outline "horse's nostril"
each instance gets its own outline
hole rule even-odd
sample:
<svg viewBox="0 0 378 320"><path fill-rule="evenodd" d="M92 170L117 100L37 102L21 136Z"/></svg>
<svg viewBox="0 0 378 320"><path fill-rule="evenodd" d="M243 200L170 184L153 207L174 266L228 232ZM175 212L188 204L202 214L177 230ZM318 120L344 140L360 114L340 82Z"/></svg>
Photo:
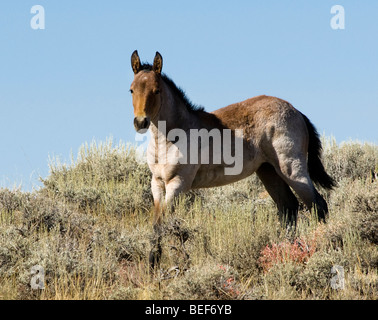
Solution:
<svg viewBox="0 0 378 320"><path fill-rule="evenodd" d="M150 124L150 122L149 118L146 117L143 121L142 127L145 129L148 129Z"/></svg>
<svg viewBox="0 0 378 320"><path fill-rule="evenodd" d="M134 126L137 132L144 131L141 133L147 132L145 131L149 128L150 122L150 121L148 117L138 117L134 118Z"/></svg>

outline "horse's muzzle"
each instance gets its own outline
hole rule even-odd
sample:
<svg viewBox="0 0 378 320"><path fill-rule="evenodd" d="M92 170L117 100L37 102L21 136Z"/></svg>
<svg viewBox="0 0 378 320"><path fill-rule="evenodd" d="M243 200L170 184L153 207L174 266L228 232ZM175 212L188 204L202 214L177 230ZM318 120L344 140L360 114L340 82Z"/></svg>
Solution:
<svg viewBox="0 0 378 320"><path fill-rule="evenodd" d="M135 117L134 120L134 126L136 131L141 134L146 133L146 132L150 125L150 118L148 117Z"/></svg>

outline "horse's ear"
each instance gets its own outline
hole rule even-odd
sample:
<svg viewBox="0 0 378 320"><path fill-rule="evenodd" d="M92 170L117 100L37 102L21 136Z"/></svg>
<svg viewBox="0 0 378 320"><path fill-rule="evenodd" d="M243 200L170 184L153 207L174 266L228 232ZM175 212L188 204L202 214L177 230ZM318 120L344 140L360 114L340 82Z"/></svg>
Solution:
<svg viewBox="0 0 378 320"><path fill-rule="evenodd" d="M153 64L153 71L159 74L161 73L163 64L163 60L162 57L159 52L156 52L156 53Z"/></svg>
<svg viewBox="0 0 378 320"><path fill-rule="evenodd" d="M131 63L132 69L134 73L135 74L136 74L140 71L141 65L140 59L138 53L136 49L132 54L131 57Z"/></svg>

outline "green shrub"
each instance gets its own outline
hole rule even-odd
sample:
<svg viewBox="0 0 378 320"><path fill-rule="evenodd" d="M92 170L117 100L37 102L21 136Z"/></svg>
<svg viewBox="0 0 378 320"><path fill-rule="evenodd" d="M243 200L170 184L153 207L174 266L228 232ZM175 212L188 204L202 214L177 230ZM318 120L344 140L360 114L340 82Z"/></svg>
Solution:
<svg viewBox="0 0 378 320"><path fill-rule="evenodd" d="M151 272L148 260L153 234L151 209L153 204L150 188L151 174L147 166L135 160L135 149L121 143L114 145L111 140L104 143L85 145L80 149L78 157L69 164L61 164L57 159L50 161L50 175L43 180L43 187L32 192L22 192L18 190L0 189L0 298L21 299L376 299L378 278L377 228L378 224L378 182L370 172L378 169L378 149L376 145L351 142L338 145L332 140L325 141L323 158L327 171L338 181L338 188L325 194L330 212L327 224L320 224L312 213L301 210L296 230L287 231L280 223L276 213L277 209L256 175L227 186L193 191L179 199L174 212L165 215L163 226L163 254L159 271ZM41 265L45 271L45 290L31 290L31 267ZM343 266L345 273L345 289L333 290L331 268L335 265ZM264 255L270 259L264 261L270 266L265 268L261 259Z"/></svg>
<svg viewBox="0 0 378 320"><path fill-rule="evenodd" d="M238 275L232 267L225 265L221 265L213 263L206 263L208 264L195 266L186 271L184 275L167 285L164 292L170 297L177 300L214 299L237 299L241 294L237 284Z"/></svg>
<svg viewBox="0 0 378 320"><path fill-rule="evenodd" d="M110 139L109 142L97 144L94 141L90 146L86 145L80 148L77 160L73 160L70 165L64 164L60 164L58 160L50 163L50 175L45 179L41 179L45 187L44 192L76 205L79 209L83 210L87 209L93 211L105 210L106 214L113 214L118 215L133 212L148 212L152 204L152 195L150 189L151 174L146 164L139 164L135 159L135 150L121 143L115 147Z"/></svg>

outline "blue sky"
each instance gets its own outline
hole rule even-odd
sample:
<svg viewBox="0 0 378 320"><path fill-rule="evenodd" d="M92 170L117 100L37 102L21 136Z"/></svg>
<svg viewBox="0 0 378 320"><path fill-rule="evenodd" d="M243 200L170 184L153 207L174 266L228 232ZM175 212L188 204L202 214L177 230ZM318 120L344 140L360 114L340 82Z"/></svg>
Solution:
<svg viewBox="0 0 378 320"><path fill-rule="evenodd" d="M137 48L142 60L152 61L156 50L162 54L164 61L163 71L182 87L193 102L203 105L209 111L261 94L273 95L287 100L309 117L322 134L333 135L338 142L352 139L377 143L378 95L378 0L355 1L329 0L251 1L121 1L48 1L9 0L1 2L0 17L0 35L1 47L0 70L0 186L12 187L16 184L26 190L38 185L38 176L48 176L48 157L57 157L69 161L71 152L75 155L82 144L93 140L102 141L111 136L116 141L135 142L131 97L128 91L133 76L130 66L130 54ZM29 24L33 16L29 11L33 5L42 5L45 10L45 30L33 30ZM330 9L337 3L345 8L345 30L333 30L330 25L332 16Z"/></svg>

